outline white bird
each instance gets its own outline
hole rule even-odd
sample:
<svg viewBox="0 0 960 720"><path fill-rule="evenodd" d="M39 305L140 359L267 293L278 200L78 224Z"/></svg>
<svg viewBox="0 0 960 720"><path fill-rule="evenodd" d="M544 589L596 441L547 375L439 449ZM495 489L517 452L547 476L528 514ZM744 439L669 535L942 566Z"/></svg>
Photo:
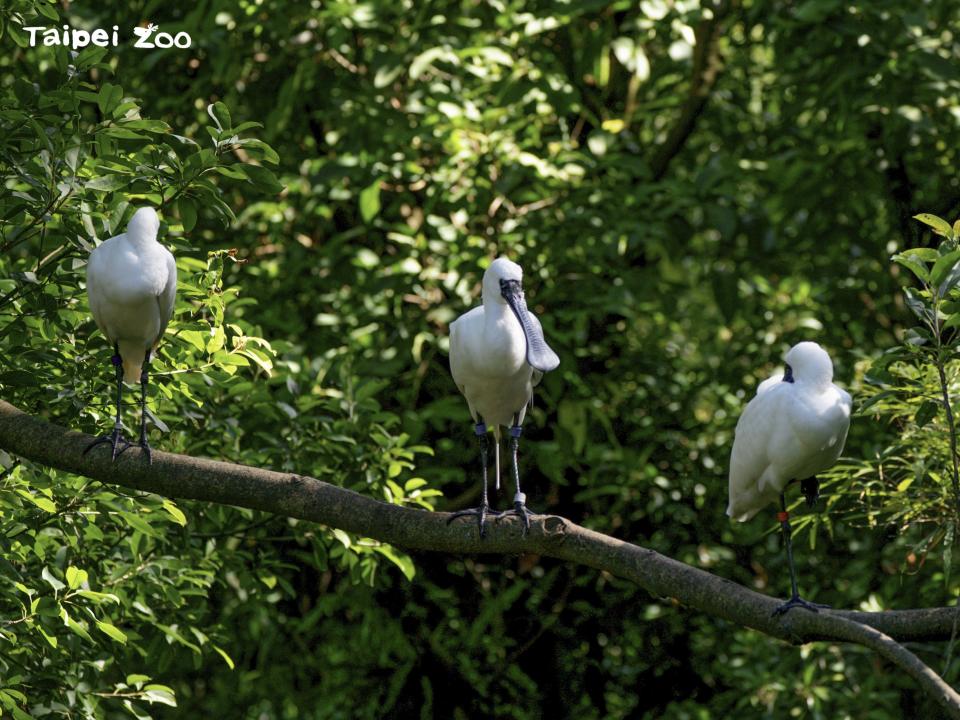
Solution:
<svg viewBox="0 0 960 720"><path fill-rule="evenodd" d="M157 346L172 315L175 301L177 274L173 255L156 241L160 223L154 208L144 207L137 210L127 226L127 232L107 239L91 253L87 266L87 289L90 307L96 324L114 348L112 363L116 369L117 391L117 407L115 423L112 433L91 443L84 452L101 443L111 444L113 460L131 445L122 437L121 404L123 382L141 383L141 408L140 445L150 463L151 457L146 432L146 393L148 382L148 366L152 352Z"/></svg>
<svg viewBox="0 0 960 720"><path fill-rule="evenodd" d="M495 442L495 468L497 489L500 481L499 445L501 434L500 425L510 429L513 474L516 486L513 512L521 518L524 534L529 528L530 511L525 506L526 495L520 491L517 452L522 423L533 396L533 389L541 380L543 374L559 366L559 358L546 343L540 322L526 307L522 285L522 268L515 263L503 257L494 260L484 273L482 285L483 304L462 315L450 325L450 368L455 383L466 399L480 444L483 487L481 505L477 508L453 513L451 520L466 515L477 515L481 537L485 536L487 515L501 516L490 512L487 491L487 424L492 425Z"/></svg>
<svg viewBox="0 0 960 720"><path fill-rule="evenodd" d="M785 372L773 376L762 383L738 421L730 460L728 516L740 521L747 521L768 504L779 501L781 510L778 514L786 548L791 577L792 598L777 608L776 615L798 606L815 611L819 606L801 599L798 592L792 553L791 532L784 493L789 482L798 481L809 505L815 504L820 491L816 475L832 466L842 453L850 422L851 396L833 383L833 366L828 353L815 342L801 342L790 349L786 356Z"/></svg>

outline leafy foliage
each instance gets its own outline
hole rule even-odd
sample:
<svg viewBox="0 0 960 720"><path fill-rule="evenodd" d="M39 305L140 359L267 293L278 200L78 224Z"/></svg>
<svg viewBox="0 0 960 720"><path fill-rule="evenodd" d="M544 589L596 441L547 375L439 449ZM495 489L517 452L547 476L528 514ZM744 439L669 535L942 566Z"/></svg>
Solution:
<svg viewBox="0 0 960 720"><path fill-rule="evenodd" d="M942 547L946 580L949 576L960 503L960 473L957 466L957 432L952 395L958 379L958 337L956 328L960 323L960 258L954 226L933 214L921 213L915 218L933 228L933 233L944 238L938 248L921 247L908 249L894 255L892 260L908 270L919 287L904 287L905 303L920 324L905 331L903 343L886 351L872 363L865 379L876 391L861 404L859 415L889 424L897 430L894 441L872 456L845 464L835 477L851 474L859 481L847 487L847 491L860 496L856 512L863 515L871 525L890 523L917 544L909 564L922 563L931 548Z"/></svg>
<svg viewBox="0 0 960 720"><path fill-rule="evenodd" d="M445 326L478 298L481 269L500 252L524 265L528 298L563 364L543 382L521 448L525 488L534 511L554 512L774 594L784 593L785 573L770 516L733 528L724 516L726 461L736 417L755 387L799 339L824 343L861 408L821 512L799 518L811 548L800 556L802 585L821 602L874 609L944 603L949 553L954 507L949 436L938 365L954 390L956 290L950 288L953 227L932 218L956 216L959 91L950 2L641 2L236 2L174 7L14 0L0 11L0 396L87 433L105 429L110 412L109 350L89 317L83 281L85 257L96 243L121 231L136 205L157 206L181 277L176 312L153 367L152 440L160 448L313 475L392 502L454 510L475 503L479 487L467 411L447 375ZM119 492L67 475L0 456L0 709L10 716L124 717L466 717L478 715L689 718L711 716L930 717L906 681L870 656L828 645L795 650L688 613L616 579L537 558L463 559L421 556L288 519ZM108 48L29 47L24 26L120 27L122 43ZM194 38L188 49L133 49L128 29L148 21Z"/></svg>

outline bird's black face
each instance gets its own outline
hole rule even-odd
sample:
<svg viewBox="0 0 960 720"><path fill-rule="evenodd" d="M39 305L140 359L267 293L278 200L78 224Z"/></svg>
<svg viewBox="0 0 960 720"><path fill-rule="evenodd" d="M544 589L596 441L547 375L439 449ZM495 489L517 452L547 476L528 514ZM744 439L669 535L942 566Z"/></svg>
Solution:
<svg viewBox="0 0 960 720"><path fill-rule="evenodd" d="M786 364L784 374L782 378L783 382L794 383L795 381L793 376L793 372L792 367L788 364Z"/></svg>
<svg viewBox="0 0 960 720"><path fill-rule="evenodd" d="M502 296L512 307L511 298L515 298L518 296L523 299L523 293L521 281L517 280L510 280L500 279L499 282Z"/></svg>

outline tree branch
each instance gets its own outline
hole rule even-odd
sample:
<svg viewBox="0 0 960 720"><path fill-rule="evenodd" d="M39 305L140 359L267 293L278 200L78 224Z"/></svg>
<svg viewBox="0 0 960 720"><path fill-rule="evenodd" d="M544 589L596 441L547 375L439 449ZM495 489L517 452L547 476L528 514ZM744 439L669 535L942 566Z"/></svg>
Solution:
<svg viewBox="0 0 960 720"><path fill-rule="evenodd" d="M952 608L875 612L826 611L815 613L795 610L777 618L771 614L780 601L637 545L586 529L558 516L536 516L525 538L518 522L491 522L486 539L480 540L473 520L447 525L448 513L430 512L388 504L312 478L200 458L153 451L153 464L147 464L140 453L132 449L112 463L108 452L96 451L82 455L92 438L25 413L0 400L0 448L27 460L97 480L166 496L241 506L312 521L410 549L455 553L519 554L527 551L593 567L635 582L653 595L674 598L683 605L792 643L828 640L856 643L873 649L905 671L944 707L950 717L960 719L960 695L898 642L949 639L955 612Z"/></svg>
<svg viewBox="0 0 960 720"><path fill-rule="evenodd" d="M712 8L713 16L700 20L695 29L696 44L694 48L693 63L690 85L687 97L681 107L680 114L664 140L656 149L650 161L653 180L663 179L672 160L682 149L693 131L714 87L721 68L721 59L718 47L722 20L728 15L735 0L722 0Z"/></svg>

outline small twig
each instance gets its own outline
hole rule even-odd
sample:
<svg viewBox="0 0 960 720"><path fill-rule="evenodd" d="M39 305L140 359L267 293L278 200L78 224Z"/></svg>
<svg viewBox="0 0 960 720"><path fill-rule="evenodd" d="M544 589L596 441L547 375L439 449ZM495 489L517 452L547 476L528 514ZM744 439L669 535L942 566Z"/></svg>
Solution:
<svg viewBox="0 0 960 720"><path fill-rule="evenodd" d="M189 533L191 538L204 539L212 539L236 536L245 534L251 530L264 526L278 519L274 516L270 516L262 520L242 527L220 532L212 533Z"/></svg>

